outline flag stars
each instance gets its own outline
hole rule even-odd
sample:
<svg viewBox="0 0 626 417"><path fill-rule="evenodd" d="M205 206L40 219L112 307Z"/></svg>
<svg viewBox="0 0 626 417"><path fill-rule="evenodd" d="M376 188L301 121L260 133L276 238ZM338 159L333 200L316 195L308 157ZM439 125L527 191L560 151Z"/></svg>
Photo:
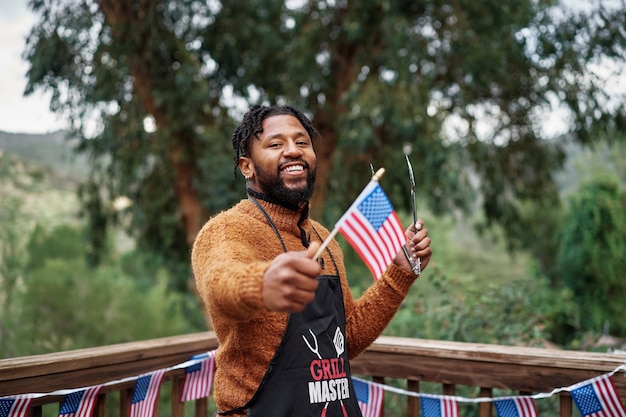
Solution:
<svg viewBox="0 0 626 417"><path fill-rule="evenodd" d="M603 407L598 400L593 388L590 384L585 386L581 387L572 392L575 401L582 415L584 416L601 411Z"/></svg>
<svg viewBox="0 0 626 417"><path fill-rule="evenodd" d="M387 197L380 187L376 187L359 205L359 209L370 222L374 230L377 231L381 228L385 221L393 210L393 208Z"/></svg>

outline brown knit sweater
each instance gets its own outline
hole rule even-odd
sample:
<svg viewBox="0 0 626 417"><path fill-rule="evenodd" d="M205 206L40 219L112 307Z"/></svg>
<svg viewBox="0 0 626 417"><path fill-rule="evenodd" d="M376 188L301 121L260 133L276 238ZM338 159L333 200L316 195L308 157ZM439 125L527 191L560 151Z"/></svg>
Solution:
<svg viewBox="0 0 626 417"><path fill-rule="evenodd" d="M198 290L207 308L220 345L216 355L217 369L214 382L214 399L219 410L224 411L245 405L255 392L280 342L286 326L288 314L267 311L262 302L263 275L274 257L283 252L280 241L259 208L250 200L243 200L234 207L215 216L204 225L194 243L191 260ZM416 277L392 264L384 275L369 288L358 300L354 300L349 288L342 254L338 244L334 239L328 247L337 265L341 279L346 317L346 336L349 355L352 359L370 345L382 332L398 309ZM298 223L302 210L296 211L263 201L258 200L274 222L288 250L304 251ZM329 234L328 230L315 221L307 219L300 225L314 241L319 233L324 240ZM335 274L333 263L326 250L321 256L325 274Z"/></svg>

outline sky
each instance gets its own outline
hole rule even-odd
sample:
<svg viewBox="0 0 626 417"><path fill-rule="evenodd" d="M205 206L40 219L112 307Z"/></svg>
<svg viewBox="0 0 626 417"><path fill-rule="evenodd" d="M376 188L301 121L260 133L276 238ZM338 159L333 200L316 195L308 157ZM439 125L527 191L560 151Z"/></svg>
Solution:
<svg viewBox="0 0 626 417"><path fill-rule="evenodd" d="M12 133L30 133L37 134L54 132L64 128L66 124L64 120L49 111L49 95L37 92L27 96L23 94L26 86L28 65L22 57L28 32L35 22L35 18L27 7L27 0L0 0L0 131ZM590 0L566 0L570 5L577 7L589 6ZM605 4L617 4L618 0L601 0Z"/></svg>
<svg viewBox="0 0 626 417"><path fill-rule="evenodd" d="M27 9L27 0L0 0L0 131L15 133L48 133L60 130L65 127L65 122L49 111L49 95L35 93L27 97L22 96L26 86L28 65L22 58L26 37L35 20L33 14Z"/></svg>

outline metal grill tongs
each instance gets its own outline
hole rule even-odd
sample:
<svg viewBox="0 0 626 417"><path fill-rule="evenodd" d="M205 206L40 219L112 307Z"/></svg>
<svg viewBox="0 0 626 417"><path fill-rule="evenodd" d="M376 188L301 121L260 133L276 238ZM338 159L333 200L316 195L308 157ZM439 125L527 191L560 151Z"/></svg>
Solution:
<svg viewBox="0 0 626 417"><path fill-rule="evenodd" d="M406 161L408 166L409 176L410 181L411 185L411 199L413 222L413 228L417 234L417 227L416 229L417 221L416 196L415 191L416 186L415 183L415 179L411 163L407 154L405 154ZM408 260L415 275L421 275L421 258L413 259L410 253L406 244L402 247Z"/></svg>

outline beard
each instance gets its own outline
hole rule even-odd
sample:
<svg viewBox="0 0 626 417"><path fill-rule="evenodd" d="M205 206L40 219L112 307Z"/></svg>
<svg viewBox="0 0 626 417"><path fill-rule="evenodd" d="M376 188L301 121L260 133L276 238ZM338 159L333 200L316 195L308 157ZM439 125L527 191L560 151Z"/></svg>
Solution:
<svg viewBox="0 0 626 417"><path fill-rule="evenodd" d="M315 181L316 173L315 169L311 170L307 163L305 164L308 173L306 179L306 184L297 188L288 188L280 177L280 173L278 170L274 175L268 172L258 168L256 173L258 181L263 193L277 201L291 205L297 206L311 198Z"/></svg>

